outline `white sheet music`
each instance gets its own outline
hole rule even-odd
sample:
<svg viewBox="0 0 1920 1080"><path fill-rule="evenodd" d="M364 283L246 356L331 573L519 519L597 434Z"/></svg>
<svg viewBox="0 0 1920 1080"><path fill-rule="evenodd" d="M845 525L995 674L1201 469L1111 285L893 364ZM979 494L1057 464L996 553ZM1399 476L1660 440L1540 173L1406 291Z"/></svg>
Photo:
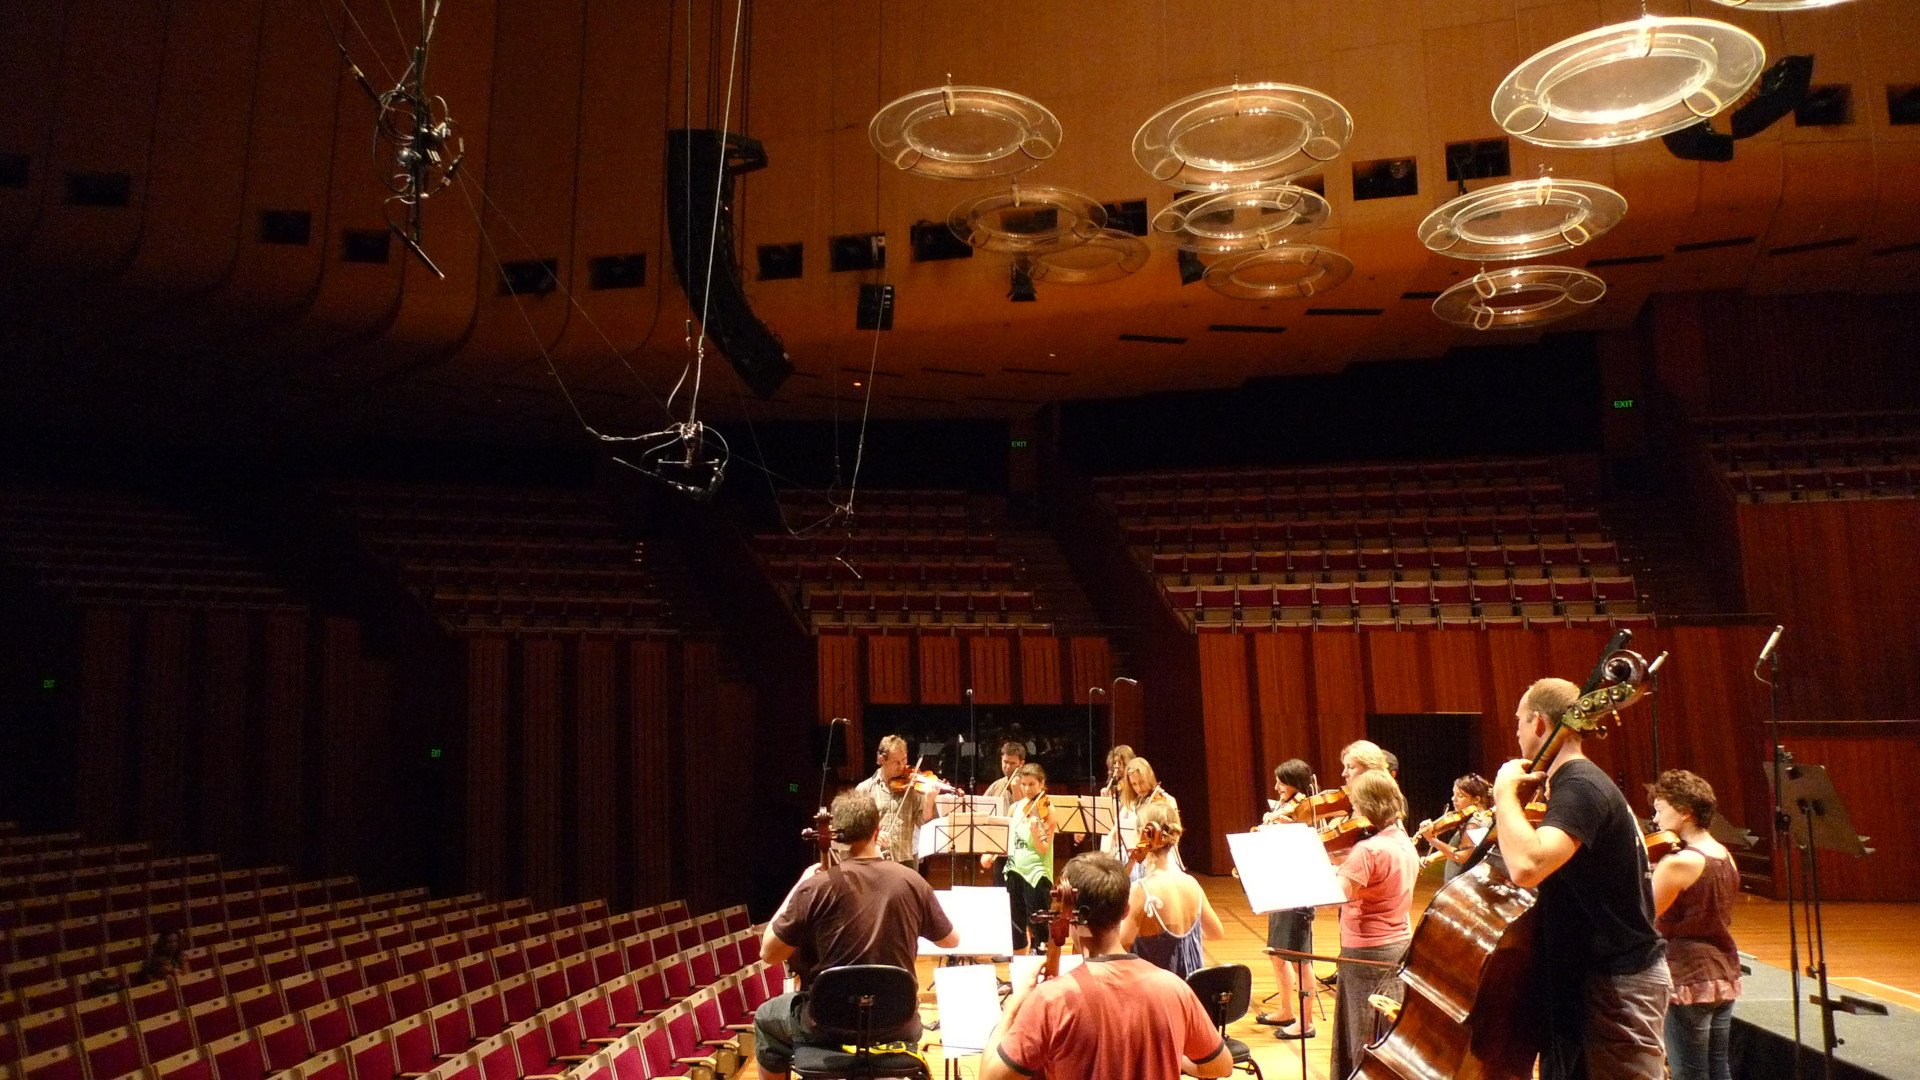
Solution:
<svg viewBox="0 0 1920 1080"><path fill-rule="evenodd" d="M1009 896L1004 886L957 886L949 890L936 891L935 896L960 937L953 948L942 948L923 938L918 941L918 955L1003 956L1012 954L1012 934Z"/></svg>
<svg viewBox="0 0 1920 1080"><path fill-rule="evenodd" d="M1278 910L1344 904L1345 898L1325 849L1315 830L1305 824L1289 824L1264 827L1257 832L1229 834L1226 839L1254 914Z"/></svg>
<svg viewBox="0 0 1920 1080"><path fill-rule="evenodd" d="M985 1045L1001 1015L995 966L991 964L968 965L936 968L934 974L936 1001L939 1013L941 1043L949 1059L958 1054L977 1053L985 1049Z"/></svg>

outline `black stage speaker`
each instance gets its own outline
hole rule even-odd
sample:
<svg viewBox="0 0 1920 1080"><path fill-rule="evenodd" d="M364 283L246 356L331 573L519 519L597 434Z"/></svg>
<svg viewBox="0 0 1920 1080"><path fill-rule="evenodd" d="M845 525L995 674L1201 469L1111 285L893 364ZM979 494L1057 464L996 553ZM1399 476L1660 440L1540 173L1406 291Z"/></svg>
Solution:
<svg viewBox="0 0 1920 1080"><path fill-rule="evenodd" d="M1813 55L1789 55L1783 57L1762 74L1750 99L1732 111L1730 121L1733 139L1745 139L1757 134L1793 111L1808 94L1814 63Z"/></svg>
<svg viewBox="0 0 1920 1080"><path fill-rule="evenodd" d="M1662 139L1669 151L1676 157L1683 160L1709 162L1728 162L1734 158L1734 141L1731 136L1718 132L1705 120L1693 125L1663 135Z"/></svg>
<svg viewBox="0 0 1920 1080"><path fill-rule="evenodd" d="M675 129L668 131L667 176L668 225L675 271L696 317L706 311L705 330L747 386L760 397L771 397L794 369L778 338L753 312L742 287L742 275L734 254L736 248L731 210L734 176L766 167L766 155L759 141L733 133L724 133L711 129ZM708 270L710 251L712 264L710 288Z"/></svg>
<svg viewBox="0 0 1920 1080"><path fill-rule="evenodd" d="M861 330L892 330L895 298L895 287L890 284L861 283L857 312L857 328Z"/></svg>

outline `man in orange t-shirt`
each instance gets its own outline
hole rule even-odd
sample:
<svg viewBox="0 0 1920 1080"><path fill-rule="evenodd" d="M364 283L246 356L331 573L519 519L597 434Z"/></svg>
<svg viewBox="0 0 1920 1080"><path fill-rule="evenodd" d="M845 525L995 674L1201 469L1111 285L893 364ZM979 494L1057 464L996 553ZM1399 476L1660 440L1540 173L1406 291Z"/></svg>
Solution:
<svg viewBox="0 0 1920 1080"><path fill-rule="evenodd" d="M984 1053L981 1080L1009 1080L1041 1074L1061 1078L1097 1077L1101 1080L1163 1080L1183 1072L1202 1077L1224 1077L1232 1070L1232 1056L1187 983L1165 970L1120 949L1120 924L1127 914L1130 885L1126 869L1108 855L1089 853L1075 857L1064 868L1063 879L1077 891L1077 915L1070 933L1085 962L1063 976L1037 984L1038 969L1014 989Z"/></svg>

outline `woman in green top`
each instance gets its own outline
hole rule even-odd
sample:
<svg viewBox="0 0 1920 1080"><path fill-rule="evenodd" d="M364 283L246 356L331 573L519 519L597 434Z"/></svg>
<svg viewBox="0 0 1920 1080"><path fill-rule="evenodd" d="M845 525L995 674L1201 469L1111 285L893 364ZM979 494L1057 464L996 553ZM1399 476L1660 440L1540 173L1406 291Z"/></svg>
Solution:
<svg viewBox="0 0 1920 1080"><path fill-rule="evenodd" d="M1004 870L1004 881L1008 890L1015 952L1023 954L1046 947L1047 931L1035 927L1030 916L1050 908L1053 877L1053 843L1056 826L1051 817L1044 767L1031 761L1014 772L1010 785L1021 798L1010 807L1011 830L1010 847Z"/></svg>

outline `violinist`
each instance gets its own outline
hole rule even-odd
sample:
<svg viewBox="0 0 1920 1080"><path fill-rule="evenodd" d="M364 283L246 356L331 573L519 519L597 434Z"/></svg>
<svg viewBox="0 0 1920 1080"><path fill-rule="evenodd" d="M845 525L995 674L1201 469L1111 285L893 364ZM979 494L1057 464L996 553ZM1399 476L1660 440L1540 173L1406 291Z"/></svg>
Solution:
<svg viewBox="0 0 1920 1080"><path fill-rule="evenodd" d="M1120 943L1132 948L1139 957L1184 978L1206 966L1206 959L1200 948L1201 935L1216 942L1228 934L1198 880L1172 863L1171 856L1180 839L1180 825L1166 807L1153 802L1140 810L1140 843L1136 849L1145 870L1127 897L1127 923L1121 928Z"/></svg>
<svg viewBox="0 0 1920 1080"><path fill-rule="evenodd" d="M911 781L914 771L908 762L906 740L895 733L882 738L878 744L876 773L858 784L855 790L870 797L880 811L879 845L882 856L898 862L912 864L916 862L913 845L914 833L919 824L932 818L935 809L934 800Z"/></svg>
<svg viewBox="0 0 1920 1080"><path fill-rule="evenodd" d="M1106 757L1108 777L1105 785L1098 794L1113 798L1117 807L1125 803L1129 794L1126 773L1127 766L1136 755L1129 744L1119 744L1110 749ZM1101 850L1125 864L1130 847L1124 844L1117 828L1102 837Z"/></svg>
<svg viewBox="0 0 1920 1080"><path fill-rule="evenodd" d="M1011 804L1020 797L1014 790L1014 778L1016 771L1027 761L1027 749L1025 743L1015 740L1007 740L1000 746L1000 766L1002 770L1002 777L992 782L985 791L985 796L996 800L996 816L1009 816Z"/></svg>
<svg viewBox="0 0 1920 1080"><path fill-rule="evenodd" d="M1417 834L1434 850L1433 860L1445 860L1442 883L1450 881L1460 872L1492 823L1491 786L1483 777L1471 773L1456 779L1453 786L1451 812L1421 824Z"/></svg>
<svg viewBox="0 0 1920 1080"><path fill-rule="evenodd" d="M1739 875L1728 850L1708 833L1717 805L1713 790L1705 779L1687 770L1665 770L1652 790L1656 826L1679 835L1682 847L1662 858L1653 870L1652 889L1657 928L1666 940L1673 985L1665 1021L1665 1040L1671 1080L1730 1080L1729 1037L1733 1004L1742 991L1738 951L1729 929L1739 892Z"/></svg>
<svg viewBox="0 0 1920 1080"><path fill-rule="evenodd" d="M1369 740L1357 740L1343 748L1340 755L1343 781L1349 783L1357 776L1368 771L1378 771L1393 776L1397 765L1381 747Z"/></svg>
<svg viewBox="0 0 1920 1080"><path fill-rule="evenodd" d="M1167 808L1175 825L1180 821L1177 801L1160 786L1152 764L1145 757L1134 756L1126 765L1115 833L1123 847L1122 854L1130 852L1138 843L1139 812L1146 806L1158 804ZM1169 855L1174 866L1183 866L1176 844ZM1135 865L1130 870L1137 877L1145 872L1143 866Z"/></svg>
<svg viewBox="0 0 1920 1080"><path fill-rule="evenodd" d="M812 1043L814 1037L807 1018L805 989L816 971L852 964L886 964L913 971L919 937L946 948L958 945L958 935L923 877L880 855L876 838L881 816L872 798L849 792L836 798L831 809L831 833L849 848L846 857L828 871L810 863L783 902L763 934L759 957L770 965L792 960L802 992L780 995L762 1004L755 1014L755 1054L763 1077L784 1077L790 1069L794 1046ZM917 1016L900 1029L877 1036L876 1041L913 1041L920 1035Z"/></svg>
<svg viewBox="0 0 1920 1080"><path fill-rule="evenodd" d="M1314 1032L1296 1019L1297 977L1302 984L1308 979L1310 962L1288 960L1269 951L1269 956L1278 989L1275 1009L1256 1014L1257 1023L1276 1027L1275 1037L1281 1039L1311 1038ZM1311 768L1304 760L1293 758L1282 763L1274 769L1275 806L1255 829L1292 822L1294 812L1318 786ZM1312 953L1313 908L1270 911L1268 919L1267 949L1301 953Z"/></svg>
<svg viewBox="0 0 1920 1080"><path fill-rule="evenodd" d="M1335 1015L1336 1035L1330 1075L1347 1077L1359 1063L1362 1050L1375 1038L1376 1012L1369 999L1377 995L1401 1001L1403 988L1390 965L1399 961L1411 937L1410 908L1420 860L1401 823L1406 811L1404 797L1392 776L1384 768L1366 770L1351 777L1348 788L1356 814L1374 822L1386 822L1354 846L1335 874L1347 901L1341 906L1340 927L1341 943Z"/></svg>
<svg viewBox="0 0 1920 1080"><path fill-rule="evenodd" d="M1232 1069L1232 1055L1191 990L1181 979L1123 950L1121 926L1128 910L1128 875L1121 863L1104 854L1086 853L1067 862L1062 877L1077 893L1075 922L1069 930L1075 950L1086 957L1085 962L1064 975L1038 984L1038 964L1015 985L983 1055L981 1080L1018 1080L1038 1074L1061 1078L1088 1077L1103 1080L1162 1080L1182 1074L1224 1078Z"/></svg>
<svg viewBox="0 0 1920 1080"><path fill-rule="evenodd" d="M1539 888L1537 955L1551 959L1540 966L1551 1000L1543 1012L1549 1018L1540 1069L1543 1080L1578 1077L1662 1080L1665 1074L1663 1028L1670 987L1664 946L1653 924L1653 901L1639 827L1627 800L1610 778L1584 754L1581 733L1569 728L1545 773L1528 773L1529 761L1541 755L1559 717L1580 698L1579 688L1568 680L1549 678L1532 683L1516 707L1516 737L1522 757L1504 763L1494 781L1495 827L1507 874L1517 885ZM1545 817L1537 828L1526 818L1525 790L1544 781L1548 786Z"/></svg>
<svg viewBox="0 0 1920 1080"><path fill-rule="evenodd" d="M1030 762L1018 767L1012 778L1018 800L1010 808L1010 845L1003 878L1009 897L1015 952L1022 954L1045 947L1047 931L1033 922L1032 914L1048 909L1053 882L1053 843L1056 827L1046 793L1046 774L1041 764Z"/></svg>

